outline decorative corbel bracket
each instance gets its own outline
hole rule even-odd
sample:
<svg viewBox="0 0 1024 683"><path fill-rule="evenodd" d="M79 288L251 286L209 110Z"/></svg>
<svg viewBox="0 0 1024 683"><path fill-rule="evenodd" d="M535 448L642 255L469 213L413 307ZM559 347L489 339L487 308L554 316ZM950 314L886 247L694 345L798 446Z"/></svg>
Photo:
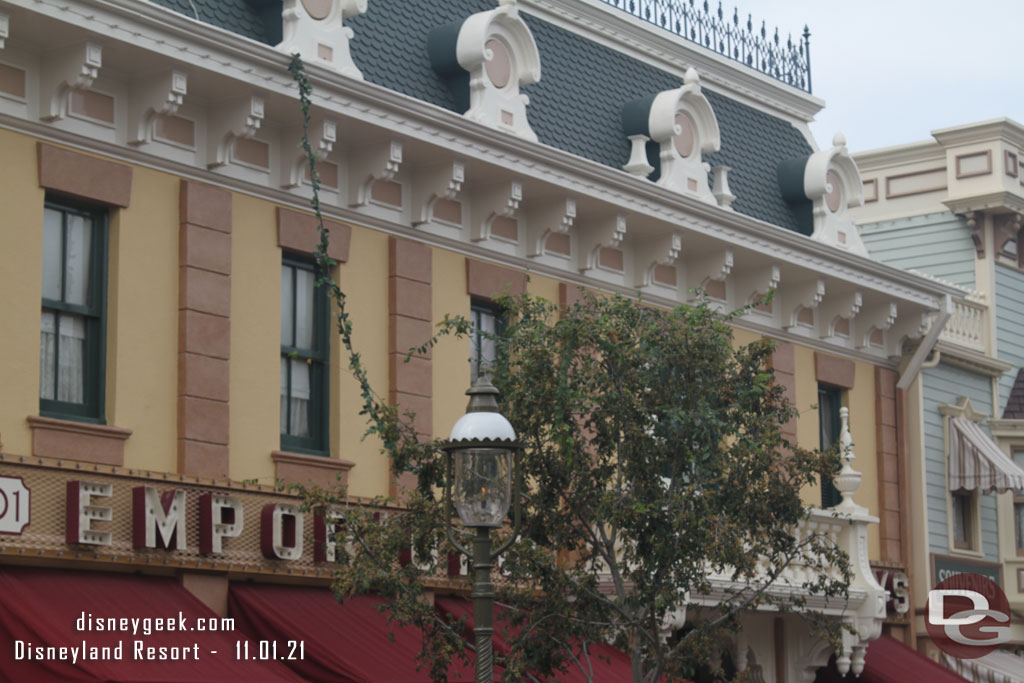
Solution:
<svg viewBox="0 0 1024 683"><path fill-rule="evenodd" d="M898 310L896 302L889 302L863 311L859 315L857 321L858 330L855 341L856 348L860 349L870 347L870 337L874 330L885 331L892 327L897 318Z"/></svg>
<svg viewBox="0 0 1024 683"><path fill-rule="evenodd" d="M432 219L434 205L438 199L444 199L455 200L461 191L465 178L465 167L464 162L457 160L450 162L423 168L418 171L413 179L412 198L413 224L417 225L428 222Z"/></svg>
<svg viewBox="0 0 1024 683"><path fill-rule="evenodd" d="M87 89L91 87L102 66L102 45L90 41L63 52L54 57L43 66L41 82L41 95L44 99L41 117L43 121L52 121L64 118L69 111L71 91L77 89Z"/></svg>
<svg viewBox="0 0 1024 683"><path fill-rule="evenodd" d="M734 289L736 296L736 303L741 306L749 303L756 297L767 294L771 290L778 287L781 277L779 265L773 264L755 268L745 269L734 276Z"/></svg>
<svg viewBox="0 0 1024 683"><path fill-rule="evenodd" d="M353 153L350 162L349 172L352 185L350 197L352 206L364 206L369 202L373 183L378 180L394 181L400 169L403 159L403 145L401 141L391 140L384 144L379 144Z"/></svg>
<svg viewBox="0 0 1024 683"><path fill-rule="evenodd" d="M726 278L732 271L734 263L734 254L732 249L726 249L688 260L686 264L687 288L688 292L687 298L692 299L693 295L690 290L703 289L709 280L721 280Z"/></svg>
<svg viewBox="0 0 1024 683"><path fill-rule="evenodd" d="M354 34L352 29L342 24L345 19L365 13L367 9L367 0L284 0L282 11L282 42L275 48L289 55L298 53L305 62L319 65L355 79L363 80L362 73L353 62L350 51L350 41Z"/></svg>
<svg viewBox="0 0 1024 683"><path fill-rule="evenodd" d="M574 223L577 213L577 206L575 198L569 197L548 203L529 213L527 220L527 256L536 257L543 254L546 240L551 233L567 234Z"/></svg>
<svg viewBox="0 0 1024 683"><path fill-rule="evenodd" d="M472 241L482 241L490 238L492 224L495 218L501 216L511 218L515 218L523 197L523 186L520 180L512 180L500 184L480 192L473 200L474 204L474 213L482 216L482 220L474 220L471 235Z"/></svg>
<svg viewBox="0 0 1024 683"><path fill-rule="evenodd" d="M600 259L600 249L605 248L618 248L626 234L627 226L625 214L613 214L594 221L587 221L585 229L579 228L580 271L584 273L599 266Z"/></svg>
<svg viewBox="0 0 1024 683"><path fill-rule="evenodd" d="M0 12L0 49L5 49L5 41L9 36L9 14Z"/></svg>
<svg viewBox="0 0 1024 683"><path fill-rule="evenodd" d="M261 126L265 110L264 97L253 95L230 103L213 111L208 120L207 140L208 152L208 167L213 168L223 166L231 162L236 140L240 138L249 139L253 138Z"/></svg>
<svg viewBox="0 0 1024 683"><path fill-rule="evenodd" d="M825 294L825 282L822 277L785 287L781 291L781 305L782 321L784 329L789 330L797 326L800 309L814 309L821 303Z"/></svg>
<svg viewBox="0 0 1024 683"><path fill-rule="evenodd" d="M820 305L818 319L819 335L822 339L834 336L836 324L839 318L852 319L861 309L863 302L862 294L858 291L854 291L831 296Z"/></svg>
<svg viewBox="0 0 1024 683"><path fill-rule="evenodd" d="M899 316L890 329L887 339L887 355L891 358L899 358L903 352L903 344L905 340L919 338L927 332L929 321L929 315L926 311L922 313Z"/></svg>
<svg viewBox="0 0 1024 683"><path fill-rule="evenodd" d="M152 141L156 117L163 115L175 115L183 103L183 99L187 92L187 75L184 71L173 69L146 83L135 87L135 93L130 102L129 125L129 144L138 145Z"/></svg>
<svg viewBox="0 0 1024 683"><path fill-rule="evenodd" d="M634 248L636 283L636 287L647 287L655 284L654 277L655 270L659 265L674 266L681 252L682 240L682 233L678 230L651 239L645 238L637 242Z"/></svg>
<svg viewBox="0 0 1024 683"><path fill-rule="evenodd" d="M314 119L309 125L309 141L312 152L318 162L325 160L332 151L337 139L337 131L336 122L331 119L325 118L321 119ZM287 181L283 186L287 188L299 187L305 179L305 175L308 168L308 160L302 146L303 131L300 127L296 127L290 136L288 149L297 149L294 159L289 167Z"/></svg>

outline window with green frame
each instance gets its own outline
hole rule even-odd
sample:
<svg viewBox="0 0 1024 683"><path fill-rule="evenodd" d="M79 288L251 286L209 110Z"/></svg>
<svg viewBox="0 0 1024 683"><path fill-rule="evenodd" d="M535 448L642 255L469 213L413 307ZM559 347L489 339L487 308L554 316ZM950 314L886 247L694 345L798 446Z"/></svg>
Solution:
<svg viewBox="0 0 1024 683"><path fill-rule="evenodd" d="M838 442L841 428L840 410L841 406L841 390L832 386L819 384L818 389L818 403L819 425L820 448L825 449ZM842 495L834 485L832 477L823 476L821 482L821 508L829 508L838 505L842 500Z"/></svg>
<svg viewBox="0 0 1024 683"><path fill-rule="evenodd" d="M473 329L471 339L471 381L475 381L481 373L490 371L496 359L496 341L494 337L501 334L506 326L506 320L500 308L493 303L485 300L473 299L471 303L471 321Z"/></svg>
<svg viewBox="0 0 1024 683"><path fill-rule="evenodd" d="M317 286L317 275L314 263L285 255L282 263L281 280L281 406L280 411L281 449L319 455L329 455L328 434L329 302L325 286Z"/></svg>
<svg viewBox="0 0 1024 683"><path fill-rule="evenodd" d="M105 422L105 340L107 245L107 211L48 198L44 206L43 229L41 330L40 343L40 415L99 423Z"/></svg>

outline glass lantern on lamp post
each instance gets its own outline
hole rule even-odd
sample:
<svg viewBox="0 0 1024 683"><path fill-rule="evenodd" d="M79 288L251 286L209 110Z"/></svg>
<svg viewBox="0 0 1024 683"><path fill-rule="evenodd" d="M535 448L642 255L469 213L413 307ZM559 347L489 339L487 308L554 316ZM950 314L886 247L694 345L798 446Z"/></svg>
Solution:
<svg viewBox="0 0 1024 683"><path fill-rule="evenodd" d="M486 374L482 374L467 392L470 397L466 413L455 424L443 448L447 454L446 502L449 540L459 551L472 559L474 577L473 581L474 627L477 683L491 683L493 679L493 653L492 649L494 588L490 578L493 563L514 541L520 528L522 475L519 460L521 448L512 425L498 410L497 398L499 393ZM514 504L514 530L506 542L494 551L490 535L491 529L501 527ZM453 506L464 526L476 530L471 551L458 542L451 524Z"/></svg>

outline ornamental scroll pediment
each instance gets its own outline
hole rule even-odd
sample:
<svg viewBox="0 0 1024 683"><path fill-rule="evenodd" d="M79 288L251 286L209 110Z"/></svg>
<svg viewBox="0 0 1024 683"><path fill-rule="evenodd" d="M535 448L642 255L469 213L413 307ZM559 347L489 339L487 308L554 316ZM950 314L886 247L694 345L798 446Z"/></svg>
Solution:
<svg viewBox="0 0 1024 683"><path fill-rule="evenodd" d="M520 15L515 0L500 0L499 8L474 14L462 21L433 29L428 36L428 51L434 70L445 79L455 98L457 107L469 119L532 141L538 140L527 119L528 96L520 92L520 88L540 80L541 73L540 56L532 34Z"/></svg>
<svg viewBox="0 0 1024 683"><path fill-rule="evenodd" d="M318 65L359 80L363 79L362 73L354 63L350 51L350 41L354 35L352 29L343 25L343 20L367 12L367 0L284 0L282 11L282 41L276 48L289 55L298 53L304 62Z"/></svg>
<svg viewBox="0 0 1024 683"><path fill-rule="evenodd" d="M628 172L639 177L648 177L659 185L680 193L695 196L709 203L718 204L708 182L710 167L703 159L703 155L719 151L721 144L718 122L709 102L702 91L699 77L695 69L689 68L685 74L683 86L630 102L623 109L622 116L624 129L632 144L631 158L623 168Z"/></svg>
<svg viewBox="0 0 1024 683"><path fill-rule="evenodd" d="M816 240L864 256L869 256L849 211L850 207L860 206L864 200L863 186L859 170L847 149L845 136L837 132L831 148L821 150L804 159L796 159L783 162L779 168L779 180L783 195L794 209L802 232Z"/></svg>

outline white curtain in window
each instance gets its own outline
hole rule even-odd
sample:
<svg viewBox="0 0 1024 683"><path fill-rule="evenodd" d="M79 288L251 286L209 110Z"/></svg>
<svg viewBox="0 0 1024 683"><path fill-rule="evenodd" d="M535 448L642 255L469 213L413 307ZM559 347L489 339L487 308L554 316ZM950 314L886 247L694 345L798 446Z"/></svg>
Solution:
<svg viewBox="0 0 1024 683"><path fill-rule="evenodd" d="M85 322L84 317L64 314L59 316L59 344L57 344L55 320L57 316L51 312L43 311L41 322L40 377L40 397L46 399L52 399L72 403L84 403L84 366ZM56 373L56 397L54 393L54 373ZM55 363L55 352L58 356Z"/></svg>
<svg viewBox="0 0 1024 683"><path fill-rule="evenodd" d="M75 304L86 305L88 301L89 260L91 239L91 220L72 214L67 214L67 244L64 301Z"/></svg>
<svg viewBox="0 0 1024 683"><path fill-rule="evenodd" d="M310 366L305 360L282 357L281 362L281 433L299 437L310 437L309 425L310 377ZM291 369L291 394L288 394L288 369ZM288 428L288 420L290 416L291 428Z"/></svg>

